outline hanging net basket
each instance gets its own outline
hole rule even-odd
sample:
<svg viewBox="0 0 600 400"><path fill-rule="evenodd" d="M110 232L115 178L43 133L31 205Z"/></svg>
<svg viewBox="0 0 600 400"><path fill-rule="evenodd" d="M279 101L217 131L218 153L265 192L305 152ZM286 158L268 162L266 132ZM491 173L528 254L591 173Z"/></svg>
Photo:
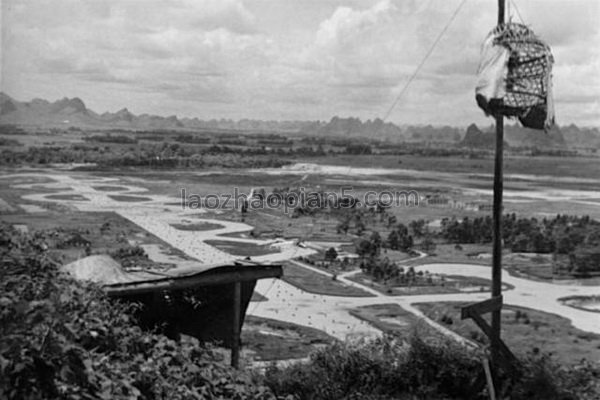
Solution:
<svg viewBox="0 0 600 400"><path fill-rule="evenodd" d="M488 34L482 46L481 61L478 72L478 82L476 90L476 99L479 106L488 115L503 115L509 117L517 117L525 127L548 130L554 123L554 111L551 80L553 59L549 46L542 41L525 25L514 23L509 23L497 27Z"/></svg>

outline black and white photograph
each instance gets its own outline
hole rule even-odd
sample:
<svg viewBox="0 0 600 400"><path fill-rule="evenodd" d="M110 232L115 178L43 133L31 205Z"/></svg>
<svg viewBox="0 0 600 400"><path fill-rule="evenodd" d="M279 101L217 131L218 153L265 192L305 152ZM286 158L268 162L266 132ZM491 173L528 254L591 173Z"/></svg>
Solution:
<svg viewBox="0 0 600 400"><path fill-rule="evenodd" d="M0 0L0 400L190 400L600 400L600 2L596 0Z"/></svg>

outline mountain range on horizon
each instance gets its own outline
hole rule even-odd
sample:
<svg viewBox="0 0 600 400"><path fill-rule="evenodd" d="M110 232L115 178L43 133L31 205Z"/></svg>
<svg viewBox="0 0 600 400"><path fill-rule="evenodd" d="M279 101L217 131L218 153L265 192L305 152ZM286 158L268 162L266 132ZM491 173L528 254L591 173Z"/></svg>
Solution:
<svg viewBox="0 0 600 400"><path fill-rule="evenodd" d="M299 133L308 135L357 138L364 137L374 137L396 141L435 142L455 143L467 147L493 148L494 137L492 127L482 130L473 123L466 130L448 126L436 127L429 125L424 126L398 125L378 119L363 121L353 117L343 118L335 116L329 121L281 121L214 119L206 121L195 118L180 118L174 115L168 117L146 114L135 115L125 108L115 112L105 112L100 114L88 108L80 98L65 98L52 102L37 98L27 102L21 102L0 91L0 124L39 128L71 128L106 130L112 129L133 130L202 130L248 132ZM547 148L585 147L590 148L600 148L600 130L596 128L581 128L573 124L554 128L548 133L524 128L517 124L505 126L505 139L508 145Z"/></svg>
<svg viewBox="0 0 600 400"><path fill-rule="evenodd" d="M88 108L80 97L65 98L52 102L37 98L27 102L21 102L0 91L0 124L7 124L34 127L56 127L63 128L76 127L84 129L162 130L183 130L214 129L248 131L266 131L295 132L313 125L319 121L264 121L243 119L238 121L227 119L214 119L206 121L195 118L180 118L174 115L168 116L162 116L146 114L135 115L126 108L113 112L98 113Z"/></svg>

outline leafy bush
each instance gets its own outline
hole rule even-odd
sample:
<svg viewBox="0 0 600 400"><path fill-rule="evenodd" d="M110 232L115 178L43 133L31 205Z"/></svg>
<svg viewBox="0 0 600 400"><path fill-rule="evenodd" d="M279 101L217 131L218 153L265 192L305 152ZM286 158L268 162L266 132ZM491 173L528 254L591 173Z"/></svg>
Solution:
<svg viewBox="0 0 600 400"><path fill-rule="evenodd" d="M407 342L391 336L368 342L336 343L312 355L309 363L268 369L264 377L235 371L222 363L218 354L208 347L202 347L194 340L175 342L163 336L142 331L135 323L132 312L135 306L110 301L100 288L75 281L59 272L58 264L49 256L41 238L23 234L0 224L0 399L218 399L297 400L487 399L480 353L467 350L452 342L428 343L415 335ZM589 363L569 368L557 366L546 355L535 354L524 360L518 376L500 373L500 397L516 400L590 400L600 398L600 368Z"/></svg>
<svg viewBox="0 0 600 400"><path fill-rule="evenodd" d="M523 365L521 369L522 376L514 382L514 386L509 387L510 392L505 395L512 399L543 400L551 399L564 400L595 400L600 398L600 370L597 365L585 362L573 367L563 367L552 361L548 355L534 351L529 357L522 361Z"/></svg>
<svg viewBox="0 0 600 400"><path fill-rule="evenodd" d="M70 398L75 399L222 399L275 399L269 389L254 382L253 378L234 370L220 362L217 354L209 348L201 347L195 340L176 342L163 336L142 331L136 324L132 316L133 306L110 301L100 288L75 281L59 272L58 266L35 240L6 226L0 227L0 399Z"/></svg>
<svg viewBox="0 0 600 400"><path fill-rule="evenodd" d="M346 343L337 343L314 354L308 363L281 368L272 367L266 373L265 383L279 396L291 395L300 400L403 399L488 399L485 378L481 361L482 354L464 348L453 342L428 343L414 334L407 344L396 337L352 344ZM573 368L562 368L553 363L547 356L537 355L522 361L519 373L511 375L500 371L500 398L509 398L514 400L597 399L600 392L599 382L600 372L597 366L586 364Z"/></svg>
<svg viewBox="0 0 600 400"><path fill-rule="evenodd" d="M139 246L128 246L124 247L120 247L109 254L115 259L121 261L130 258L137 258L139 257L148 258L148 256L143 248Z"/></svg>
<svg viewBox="0 0 600 400"><path fill-rule="evenodd" d="M373 399L419 398L427 399L449 398L477 398L482 392L483 372L478 358L452 343L441 345L430 345L413 335L408 346L402 341L389 337L370 342L348 343L338 343L314 354L308 364L292 366L284 369L271 368L266 373L266 383L278 395L293 395L300 399L320 399L327 400L368 398Z"/></svg>

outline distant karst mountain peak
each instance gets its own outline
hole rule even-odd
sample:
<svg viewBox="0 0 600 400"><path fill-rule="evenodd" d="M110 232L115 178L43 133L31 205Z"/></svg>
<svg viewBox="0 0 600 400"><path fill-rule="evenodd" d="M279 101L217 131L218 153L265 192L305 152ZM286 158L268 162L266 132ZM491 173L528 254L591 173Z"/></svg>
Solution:
<svg viewBox="0 0 600 400"><path fill-rule="evenodd" d="M297 133L327 137L352 138L360 137L383 140L457 144L466 147L494 148L495 139L493 127L480 128L474 124L469 125L466 131L457 127L445 126L395 124L378 118L363 120L353 116L346 117L334 116L328 121L283 121L242 119L237 121L227 118L213 118L209 120L201 120L197 118L180 118L175 115L163 116L147 114L136 115L124 107L115 112L104 112L100 115L88 108L80 97L66 97L52 102L39 98L26 102L17 101L5 93L0 92L0 124L8 124L20 126L105 129L146 130L185 130L189 131L210 130L263 133ZM583 128L573 124L555 128L547 133L508 123L505 127L505 141L508 145L517 147L562 148L571 147L600 148L600 131L596 128Z"/></svg>

